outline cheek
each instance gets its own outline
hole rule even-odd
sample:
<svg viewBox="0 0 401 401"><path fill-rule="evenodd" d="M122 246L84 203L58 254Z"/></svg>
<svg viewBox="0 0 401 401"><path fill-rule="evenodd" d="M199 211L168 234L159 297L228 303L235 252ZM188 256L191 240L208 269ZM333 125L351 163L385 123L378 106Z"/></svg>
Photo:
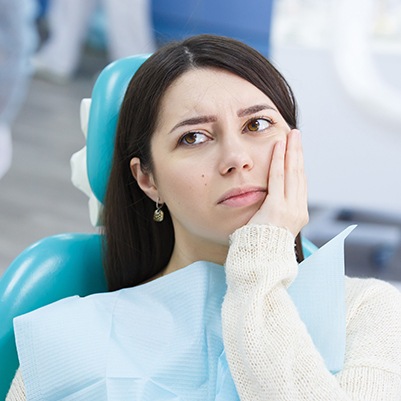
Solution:
<svg viewBox="0 0 401 401"><path fill-rule="evenodd" d="M187 165L185 166L165 169L160 169L160 173L158 174L159 192L165 203L175 209L185 207L190 209L192 205L199 204L205 196L205 189L209 187L209 175L204 171L194 171L193 165Z"/></svg>
<svg viewBox="0 0 401 401"><path fill-rule="evenodd" d="M209 227L211 223L210 219L213 214L210 205L213 199L212 191L213 187L210 182L206 173L188 173L188 171L180 174L176 179L170 180L169 188L163 188L163 194L165 203L169 210L173 221L174 226L177 224L189 232L198 233Z"/></svg>
<svg viewBox="0 0 401 401"><path fill-rule="evenodd" d="M270 165L274 150L275 147L278 142L280 141L284 142L285 145L287 141L287 137L290 131L289 129L282 129L273 139L268 145L268 149L267 150L269 165Z"/></svg>
<svg viewBox="0 0 401 401"><path fill-rule="evenodd" d="M203 183L203 187L207 187L208 185L208 179L206 175L207 174L201 174L201 182Z"/></svg>
<svg viewBox="0 0 401 401"><path fill-rule="evenodd" d="M260 169L266 177L264 178L267 178L269 173L275 145L279 140L282 140L282 138L277 138L277 140L268 144L268 146L262 147L258 150L256 162L259 167L260 165Z"/></svg>

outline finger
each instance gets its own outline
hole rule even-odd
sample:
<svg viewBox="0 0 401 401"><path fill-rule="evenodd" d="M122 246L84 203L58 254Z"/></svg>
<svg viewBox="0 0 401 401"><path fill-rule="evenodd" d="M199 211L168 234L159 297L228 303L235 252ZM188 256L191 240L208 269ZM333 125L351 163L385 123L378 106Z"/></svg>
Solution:
<svg viewBox="0 0 401 401"><path fill-rule="evenodd" d="M300 214L304 226L309 220L308 208L307 197L307 181L305 172L304 161L303 148L301 135L299 138L298 166L299 184L298 193L298 197L300 204Z"/></svg>
<svg viewBox="0 0 401 401"><path fill-rule="evenodd" d="M296 198L298 194L300 185L300 181L302 173L300 171L302 161L300 155L302 151L300 144L300 132L297 130L292 130L287 137L287 145L285 157L285 196L288 198Z"/></svg>
<svg viewBox="0 0 401 401"><path fill-rule="evenodd" d="M282 141L278 141L275 145L273 152L271 161L269 174L268 193L270 197L284 197L284 191L285 185L284 181L285 159L285 143Z"/></svg>
<svg viewBox="0 0 401 401"><path fill-rule="evenodd" d="M304 158L302 142L301 138L300 137L299 143L298 164L299 178L300 186L299 191L304 195L304 199L306 199L307 191L307 182L306 178L304 162Z"/></svg>
<svg viewBox="0 0 401 401"><path fill-rule="evenodd" d="M300 135L298 144L299 148L298 155L298 164L299 186L299 191L300 195L303 195L303 198L306 202L307 194L307 181L305 172L304 155L303 150L302 139Z"/></svg>
<svg viewBox="0 0 401 401"><path fill-rule="evenodd" d="M300 184L303 184L305 176L304 161L304 157L303 150L301 134L298 130L296 136L297 158L296 171L299 177Z"/></svg>

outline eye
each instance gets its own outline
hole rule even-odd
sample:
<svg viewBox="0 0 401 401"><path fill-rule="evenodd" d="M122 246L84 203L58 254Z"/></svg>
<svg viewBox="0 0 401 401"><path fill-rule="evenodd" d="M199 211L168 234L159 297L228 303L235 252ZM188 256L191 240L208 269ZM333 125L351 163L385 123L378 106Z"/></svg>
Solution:
<svg viewBox="0 0 401 401"><path fill-rule="evenodd" d="M257 132L262 131L270 127L274 123L270 120L265 118L255 118L248 121L245 126L245 131L252 132Z"/></svg>
<svg viewBox="0 0 401 401"><path fill-rule="evenodd" d="M198 145L207 141L208 137L204 134L200 132L190 132L185 134L180 138L179 143L182 144L189 146L194 145Z"/></svg>

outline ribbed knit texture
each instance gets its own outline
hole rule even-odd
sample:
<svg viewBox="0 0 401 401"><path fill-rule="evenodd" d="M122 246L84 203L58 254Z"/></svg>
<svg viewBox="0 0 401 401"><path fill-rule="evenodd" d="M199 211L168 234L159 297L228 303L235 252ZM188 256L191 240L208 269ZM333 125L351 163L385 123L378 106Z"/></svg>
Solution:
<svg viewBox="0 0 401 401"><path fill-rule="evenodd" d="M18 369L16 374L14 378L9 392L6 398L6 401L24 401L26 400L25 389L20 370Z"/></svg>
<svg viewBox="0 0 401 401"><path fill-rule="evenodd" d="M231 236L231 244L226 263L227 292L223 305L222 318L225 349L233 378L242 401L401 401L401 293L391 285L375 279L346 279L346 294L347 316L346 322L347 342L344 369L334 377L327 369L321 357L317 351L287 292L287 288L298 273L294 250L294 238L286 229L269 226L250 225L239 229ZM26 399L21 375L18 371L5 401L22 401Z"/></svg>
<svg viewBox="0 0 401 401"><path fill-rule="evenodd" d="M294 237L285 229L276 227L251 225L238 229L231 237L231 244L226 263L226 273L228 289L223 305L222 317L224 344L231 372L242 401L315 401L356 400L371 401L375 400L401 401L401 294L390 285L376 280L347 279L347 344L345 365L341 373L334 376L327 370L286 290L298 271L294 249Z"/></svg>

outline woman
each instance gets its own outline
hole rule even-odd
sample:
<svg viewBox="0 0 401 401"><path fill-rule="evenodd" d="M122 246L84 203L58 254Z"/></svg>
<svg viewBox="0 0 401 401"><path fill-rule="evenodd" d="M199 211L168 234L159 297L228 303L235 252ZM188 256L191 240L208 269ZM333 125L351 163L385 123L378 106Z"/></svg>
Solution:
<svg viewBox="0 0 401 401"><path fill-rule="evenodd" d="M247 46L232 39L203 35L165 46L149 58L131 80L120 113L113 164L105 203L106 275L111 292L81 299L74 298L59 302L16 320L16 335L22 373L30 399L251 400L399 400L401 396L401 295L391 285L375 280L346 279L347 322L347 346L343 368L334 375L327 368L287 291L298 272L298 264L303 258L299 232L308 221L306 188L300 134L296 127L296 107L292 93L284 79L265 58ZM17 372L8 400L26 399L16 393L25 386Z"/></svg>

